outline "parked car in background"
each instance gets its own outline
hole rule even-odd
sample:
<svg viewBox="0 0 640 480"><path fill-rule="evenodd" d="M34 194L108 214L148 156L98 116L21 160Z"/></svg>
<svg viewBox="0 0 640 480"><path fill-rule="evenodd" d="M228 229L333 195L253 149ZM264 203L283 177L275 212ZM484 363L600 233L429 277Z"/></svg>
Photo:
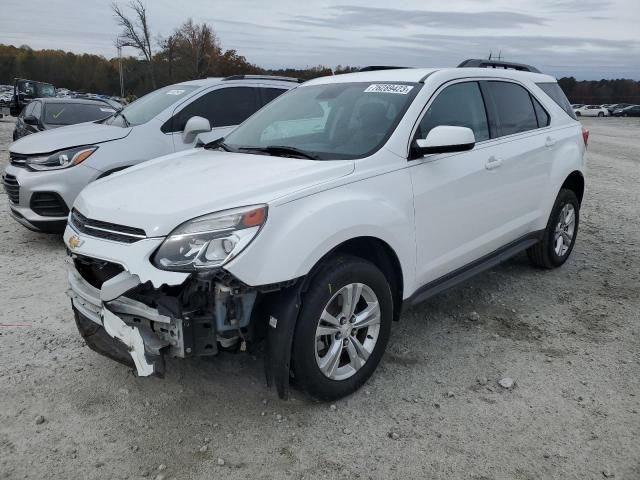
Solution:
<svg viewBox="0 0 640 480"><path fill-rule="evenodd" d="M17 77L14 81L13 93L10 105L10 114L16 117L20 114L25 106L30 102L36 98L44 98L55 97L56 93L55 88L52 84L44 82L18 78Z"/></svg>
<svg viewBox="0 0 640 480"><path fill-rule="evenodd" d="M610 115L608 110L599 105L584 105L584 106L574 110L576 116L595 117L604 117Z"/></svg>
<svg viewBox="0 0 640 480"><path fill-rule="evenodd" d="M73 261L69 271L70 293L77 327L91 349L136 368L140 377L164 372L164 355L181 358L214 355L221 349L255 343L266 336L266 373L282 397L286 396L290 379L311 395L329 401L355 392L372 374L383 356L393 323L402 311L526 249L533 266L556 269L568 259L577 238L587 137L555 79L528 66L474 60L461 65L489 64L498 68L411 69L371 71L314 79L280 97L216 143L146 162L87 186L76 199L64 237Z"/></svg>
<svg viewBox="0 0 640 480"><path fill-rule="evenodd" d="M617 109L612 114L617 117L636 117L640 116L640 105L630 105L632 106L627 106L623 108Z"/></svg>
<svg viewBox="0 0 640 480"><path fill-rule="evenodd" d="M69 209L78 193L90 182L151 158L194 147L197 141L209 142L224 135L264 105L298 84L298 80L284 77L254 76L234 76L223 78L211 78L186 82L165 87L146 95L104 120L93 123L85 123L43 132L17 140L9 149L10 164L6 168L3 180L8 193L10 212L13 218L28 228L48 232L62 232L66 223Z"/></svg>
<svg viewBox="0 0 640 480"><path fill-rule="evenodd" d="M584 106L584 104L571 104L571 106L574 111Z"/></svg>
<svg viewBox="0 0 640 480"><path fill-rule="evenodd" d="M617 104L612 104L607 108L611 116L615 110L620 110L632 105L634 104L626 103L621 103Z"/></svg>
<svg viewBox="0 0 640 480"><path fill-rule="evenodd" d="M95 100L63 98L45 98L31 101L17 118L13 136L14 141L27 135L52 129L84 122L90 122L104 119L112 115L122 107L109 102Z"/></svg>

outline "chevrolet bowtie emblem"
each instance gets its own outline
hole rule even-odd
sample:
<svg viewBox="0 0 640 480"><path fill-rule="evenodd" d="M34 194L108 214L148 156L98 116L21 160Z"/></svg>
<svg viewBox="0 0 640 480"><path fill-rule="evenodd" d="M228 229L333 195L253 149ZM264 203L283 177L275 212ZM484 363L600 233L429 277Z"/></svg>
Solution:
<svg viewBox="0 0 640 480"><path fill-rule="evenodd" d="M78 237L79 236L73 235L69 238L68 243L69 247L73 250L81 246L81 245L85 242Z"/></svg>

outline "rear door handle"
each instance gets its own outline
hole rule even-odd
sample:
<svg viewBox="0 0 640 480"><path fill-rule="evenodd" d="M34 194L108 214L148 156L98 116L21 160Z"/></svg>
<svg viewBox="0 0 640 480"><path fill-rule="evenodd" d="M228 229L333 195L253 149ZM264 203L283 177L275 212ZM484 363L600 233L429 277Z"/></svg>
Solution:
<svg viewBox="0 0 640 480"><path fill-rule="evenodd" d="M556 141L551 137L547 137L545 142L545 146L549 148L553 147L555 145Z"/></svg>
<svg viewBox="0 0 640 480"><path fill-rule="evenodd" d="M502 164L502 160L492 156L493 157L490 157L484 167L488 170L492 170L497 168L501 166Z"/></svg>

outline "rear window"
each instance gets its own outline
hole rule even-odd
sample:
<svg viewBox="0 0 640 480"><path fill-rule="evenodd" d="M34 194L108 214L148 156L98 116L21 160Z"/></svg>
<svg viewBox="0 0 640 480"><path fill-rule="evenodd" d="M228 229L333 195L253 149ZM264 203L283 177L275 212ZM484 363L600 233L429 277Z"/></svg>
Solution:
<svg viewBox="0 0 640 480"><path fill-rule="evenodd" d="M577 119L574 112L572 107L561 88L557 83L553 82L547 83L537 83L536 85L540 88L573 119Z"/></svg>
<svg viewBox="0 0 640 480"><path fill-rule="evenodd" d="M114 114L115 110L106 104L88 104L66 103L57 103L53 104L49 104L45 106L43 123L51 125L68 125L99 120L110 116Z"/></svg>

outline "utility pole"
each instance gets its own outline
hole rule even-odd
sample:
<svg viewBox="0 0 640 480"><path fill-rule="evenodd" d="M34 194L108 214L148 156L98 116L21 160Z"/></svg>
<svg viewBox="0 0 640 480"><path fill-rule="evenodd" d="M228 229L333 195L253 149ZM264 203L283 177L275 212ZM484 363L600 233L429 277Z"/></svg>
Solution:
<svg viewBox="0 0 640 480"><path fill-rule="evenodd" d="M116 43L118 55L119 76L120 86L120 97L124 99L124 74L122 66L122 44L120 38L116 38Z"/></svg>

